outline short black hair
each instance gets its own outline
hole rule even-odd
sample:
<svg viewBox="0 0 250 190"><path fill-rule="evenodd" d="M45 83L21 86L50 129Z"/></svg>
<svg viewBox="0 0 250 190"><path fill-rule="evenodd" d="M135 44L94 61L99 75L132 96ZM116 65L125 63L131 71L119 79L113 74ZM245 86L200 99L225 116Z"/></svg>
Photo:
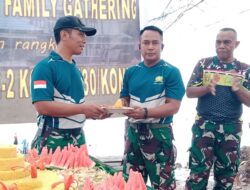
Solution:
<svg viewBox="0 0 250 190"><path fill-rule="evenodd" d="M147 26L143 28L140 32L140 37L145 31L149 30L158 32L161 36L162 38L163 36L163 31L159 28L155 26L151 25L149 26Z"/></svg>
<svg viewBox="0 0 250 190"><path fill-rule="evenodd" d="M54 37L57 45L59 43L61 39L60 38L60 31L62 30L58 30L54 31Z"/></svg>
<svg viewBox="0 0 250 190"><path fill-rule="evenodd" d="M220 31L231 31L235 33L237 33L235 29L227 27L220 29Z"/></svg>
<svg viewBox="0 0 250 190"><path fill-rule="evenodd" d="M63 30L67 31L69 33L73 30L70 28L62 28L60 29L54 30L54 39L55 37L56 45L57 43L58 45L61 40L60 32Z"/></svg>
<svg viewBox="0 0 250 190"><path fill-rule="evenodd" d="M220 31L225 32L230 31L234 33L235 33L236 40L237 38L237 32L234 28L226 27L221 29L220 30Z"/></svg>

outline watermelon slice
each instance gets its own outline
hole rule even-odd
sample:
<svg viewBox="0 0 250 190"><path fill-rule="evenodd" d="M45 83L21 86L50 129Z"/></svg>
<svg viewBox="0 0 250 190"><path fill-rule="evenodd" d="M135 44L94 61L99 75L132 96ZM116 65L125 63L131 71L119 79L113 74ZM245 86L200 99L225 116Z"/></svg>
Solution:
<svg viewBox="0 0 250 190"><path fill-rule="evenodd" d="M51 162L50 161L50 166L58 166L59 162L60 164L60 160L62 157L60 156L62 156L61 152L61 148L58 146L55 151L52 155Z"/></svg>
<svg viewBox="0 0 250 190"><path fill-rule="evenodd" d="M68 159L69 155L68 152L67 147L64 147L61 154L62 157L60 161L57 166L63 168L65 164Z"/></svg>
<svg viewBox="0 0 250 190"><path fill-rule="evenodd" d="M69 156L67 161L66 162L64 166L64 168L73 168L73 167L75 156L73 153L74 152L68 152Z"/></svg>
<svg viewBox="0 0 250 190"><path fill-rule="evenodd" d="M128 182L127 183L125 189L126 190L147 190L147 188L144 182L143 180L142 182L143 179L140 173L136 171L134 171L131 169L130 169Z"/></svg>
<svg viewBox="0 0 250 190"><path fill-rule="evenodd" d="M51 148L49 151L49 152L48 156L45 163L47 164L45 165L49 165L51 163L53 155L53 152Z"/></svg>

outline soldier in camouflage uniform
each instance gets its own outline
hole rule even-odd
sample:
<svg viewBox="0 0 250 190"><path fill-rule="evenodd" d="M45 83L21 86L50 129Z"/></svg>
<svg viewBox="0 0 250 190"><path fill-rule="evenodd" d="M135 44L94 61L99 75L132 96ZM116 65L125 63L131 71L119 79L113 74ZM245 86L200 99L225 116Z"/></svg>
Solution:
<svg viewBox="0 0 250 190"><path fill-rule="evenodd" d="M58 19L54 28L54 34L57 46L57 50L51 52L49 56L38 63L32 71L31 82L31 87L32 101L38 113L37 120L38 128L37 133L32 143L32 148L37 148L39 153L44 146L46 146L54 151L58 146L63 147L69 144L79 146L86 143L82 128L86 118L101 119L110 116L100 105L86 104L85 102L83 77L72 56L81 54L86 42L86 36L90 36L95 35L97 29L86 27L79 18L74 16L66 16Z"/></svg>
<svg viewBox="0 0 250 190"><path fill-rule="evenodd" d="M216 40L216 50L217 56L208 58L201 59L196 66L189 81L186 93L189 98L198 98L197 111L197 116L194 124L192 128L193 137L190 152L189 166L191 171L186 183L186 189L191 190L201 190L206 189L211 168L213 167L215 184L214 187L215 190L227 190L232 189L234 179L237 173L240 161L240 146L242 127L241 114L242 116L242 103L250 107L250 74L249 65L236 60L233 55L234 49L238 46L237 35L236 31L231 28L224 28L219 31Z"/></svg>
<svg viewBox="0 0 250 190"><path fill-rule="evenodd" d="M160 57L163 46L163 32L158 28L154 26L149 26L140 31L140 50L144 60L138 64L127 69L124 76L123 87L120 96L126 106L134 107L134 109L126 113L128 117L128 126L123 164L123 169L124 173L129 174L129 169L140 171L146 183L149 176L153 188L163 190L163 189L170 190L175 189L176 186L174 172L174 167L176 152L173 142L172 124L173 115L178 112L181 102L183 96L185 91L180 72L177 68L161 59Z"/></svg>

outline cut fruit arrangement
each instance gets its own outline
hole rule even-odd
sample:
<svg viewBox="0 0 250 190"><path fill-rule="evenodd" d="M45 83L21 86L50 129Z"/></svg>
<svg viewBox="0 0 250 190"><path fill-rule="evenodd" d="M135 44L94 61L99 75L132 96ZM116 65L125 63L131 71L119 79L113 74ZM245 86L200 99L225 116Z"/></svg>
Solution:
<svg viewBox="0 0 250 190"><path fill-rule="evenodd" d="M86 145L82 145L80 148L69 145L61 150L58 146L54 153L45 147L39 156L36 149L30 150L26 158L16 153L16 146L10 145L5 146L0 146L0 190L47 190L51 189L56 190L127 190L146 190L147 188L140 173L131 170L127 182L125 181L121 172L112 175L100 168L95 166L96 164L89 157Z"/></svg>
<svg viewBox="0 0 250 190"><path fill-rule="evenodd" d="M37 166L41 169L47 167L45 168L58 169L78 168L83 167L90 167L94 165L93 161L90 158L87 151L86 145L82 145L80 148L70 145L66 147L65 147L61 150L60 146L56 149L54 153L52 153L52 151L47 149L47 147L43 148L40 155L38 155L38 153L36 149L31 149L28 154L26 158L26 161L30 163L34 163L35 162Z"/></svg>

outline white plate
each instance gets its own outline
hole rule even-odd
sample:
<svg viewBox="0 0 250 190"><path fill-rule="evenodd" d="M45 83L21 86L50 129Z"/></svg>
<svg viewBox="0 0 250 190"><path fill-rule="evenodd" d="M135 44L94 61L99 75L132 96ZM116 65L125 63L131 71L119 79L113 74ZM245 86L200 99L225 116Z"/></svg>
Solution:
<svg viewBox="0 0 250 190"><path fill-rule="evenodd" d="M125 113L130 110L133 110L135 108L127 107L117 108L109 107L104 108L106 109L110 112L108 113L121 113L119 114Z"/></svg>

